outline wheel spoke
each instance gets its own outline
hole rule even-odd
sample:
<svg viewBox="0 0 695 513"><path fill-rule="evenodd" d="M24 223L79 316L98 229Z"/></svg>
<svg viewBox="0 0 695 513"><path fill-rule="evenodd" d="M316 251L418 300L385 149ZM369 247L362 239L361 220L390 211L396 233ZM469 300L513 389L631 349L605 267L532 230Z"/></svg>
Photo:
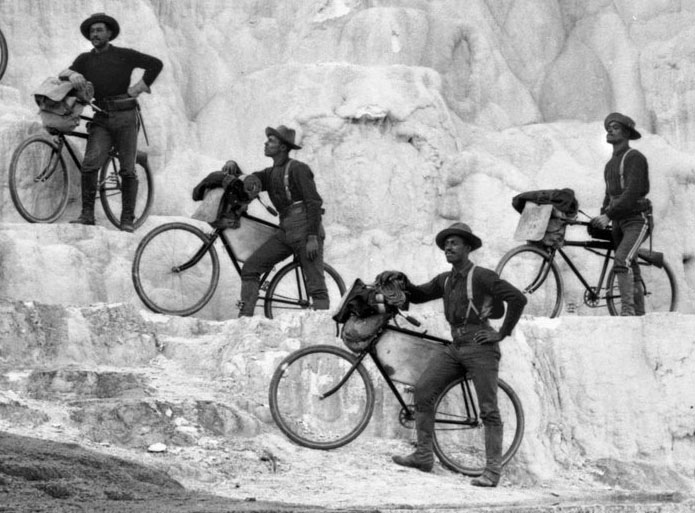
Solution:
<svg viewBox="0 0 695 513"><path fill-rule="evenodd" d="M42 223L53 222L61 216L65 209L68 199L69 180L65 163L60 154L57 146L50 140L42 136L32 136L19 145L13 156L10 166L9 184L12 200L19 213L28 221Z"/></svg>
<svg viewBox="0 0 695 513"><path fill-rule="evenodd" d="M200 251L208 241L207 236L193 226L182 223L171 223L156 228L144 237L138 246L133 264L133 277L136 290L145 305L154 311L176 315L189 315L199 310L212 298L219 278L219 264L217 255L212 245L206 252Z"/></svg>
<svg viewBox="0 0 695 513"><path fill-rule="evenodd" d="M481 419L476 416L471 417L471 412L478 411L476 390L471 381L466 382L459 380L447 388L438 401L435 416L435 451L444 465L453 470L471 475L480 475L486 465L485 444L485 429ZM503 462L507 462L513 457L521 441L524 427L523 411L517 397L505 382L500 379L498 393L498 407L504 428L503 449Z"/></svg>
<svg viewBox="0 0 695 513"><path fill-rule="evenodd" d="M330 449L342 446L355 438L364 430L371 416L374 404L373 386L365 368L361 364L338 389L328 397L323 396L334 389L349 371L356 358L345 350L331 346L315 346L300 350L288 356L278 367L271 381L270 396L271 412L278 426L290 439L304 446L320 449Z"/></svg>

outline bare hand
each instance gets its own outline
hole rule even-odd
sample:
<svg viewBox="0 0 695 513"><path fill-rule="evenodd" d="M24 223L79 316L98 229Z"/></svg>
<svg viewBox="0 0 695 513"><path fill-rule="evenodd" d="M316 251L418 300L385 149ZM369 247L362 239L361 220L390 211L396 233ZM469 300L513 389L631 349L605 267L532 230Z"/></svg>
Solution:
<svg viewBox="0 0 695 513"><path fill-rule="evenodd" d="M74 88L80 91L84 90L87 84L87 82L83 75L77 72L72 72L68 78L68 79Z"/></svg>
<svg viewBox="0 0 695 513"><path fill-rule="evenodd" d="M310 235L307 240L306 249L308 260L312 261L318 256L319 250L319 243L317 235Z"/></svg>
<svg viewBox="0 0 695 513"><path fill-rule="evenodd" d="M484 344L489 344L501 341L504 337L498 332L492 328L488 328L477 331L474 336L474 342L481 345Z"/></svg>
<svg viewBox="0 0 695 513"><path fill-rule="evenodd" d="M610 223L610 220L606 214L602 214L598 216L591 219L590 224L601 229L605 229Z"/></svg>
<svg viewBox="0 0 695 513"><path fill-rule="evenodd" d="M236 162L232 160L228 160L224 165L222 169L222 171L228 174L230 174L234 176L239 176L242 174L241 170Z"/></svg>

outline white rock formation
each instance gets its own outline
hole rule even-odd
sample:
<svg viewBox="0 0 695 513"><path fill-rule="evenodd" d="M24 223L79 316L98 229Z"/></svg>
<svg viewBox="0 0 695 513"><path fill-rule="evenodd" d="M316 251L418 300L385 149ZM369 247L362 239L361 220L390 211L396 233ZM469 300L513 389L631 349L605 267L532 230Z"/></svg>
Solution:
<svg viewBox="0 0 695 513"><path fill-rule="evenodd" d="M166 443L168 448L194 446L210 436L224 444L224 437L253 437L273 426L267 399L268 385L275 367L289 352L316 343L341 345L327 314L315 312L287 315L272 321L258 317L239 321L215 322L148 314L123 304L76 308L17 302L0 301L0 403L13 403L15 424L0 414L0 429L31 427L47 433L53 423L61 423L64 434L141 450L153 443ZM522 402L526 421L524 441L506 472L511 483L529 484L582 475L593 481L625 489L692 491L695 481L695 444L693 440L695 401L692 385L695 362L692 338L682 335L693 331L693 316L677 314L651 314L639 319L579 317L522 320L513 335L502 343L501 377L511 385ZM411 434L398 425L399 406L372 364L366 361L377 389L375 412L364 436L407 437ZM440 315L422 315L423 327L434 333L445 334L448 328ZM335 459L345 455L336 450Z"/></svg>
<svg viewBox="0 0 695 513"><path fill-rule="evenodd" d="M446 267L432 243L432 234L456 219L469 222L487 243L478 255L479 263L493 267L504 252L517 244L510 239L518 218L509 203L516 193L539 188L573 187L586 213L596 215L602 196L602 169L611 149L604 143L601 121L608 111L619 110L634 116L645 137L634 145L649 157L656 222L655 248L665 251L680 283L680 312L694 311L695 220L692 213L693 89L691 54L695 44L692 27L695 9L680 2L573 2L554 0L535 2L386 1L377 3L354 0L311 1L167 2L141 0L55 3L8 0L0 3L0 19L10 50L10 64L0 86L0 153L8 164L14 149L27 134L40 131L31 92L48 75L55 75L90 45L78 32L78 24L92 11L103 10L117 17L123 30L116 43L159 55L166 65L151 94L142 100L156 181L155 215L187 216L196 208L189 191L200 178L233 156L247 172L269 165L261 153L265 126L283 123L297 127L304 147L296 156L312 165L327 209L325 225L332 238L326 256L349 280L359 275L368 279L384 267L407 269L416 280L427 278L433 270L422 261ZM130 299L126 276L110 279L115 285L82 281L78 291L68 293L59 278L45 279L38 289L23 279L0 285L2 295L58 302L62 293L83 303ZM32 259L10 255L3 245L2 265L5 276L30 274ZM109 230L108 248L96 244L86 254L101 275L104 251L119 253L118 236ZM3 186L0 221L22 223ZM78 229L67 247L43 257L58 262L83 235ZM15 229L38 235L43 228L23 225ZM130 254L113 254L109 259L130 259ZM46 252L39 240L33 251Z"/></svg>

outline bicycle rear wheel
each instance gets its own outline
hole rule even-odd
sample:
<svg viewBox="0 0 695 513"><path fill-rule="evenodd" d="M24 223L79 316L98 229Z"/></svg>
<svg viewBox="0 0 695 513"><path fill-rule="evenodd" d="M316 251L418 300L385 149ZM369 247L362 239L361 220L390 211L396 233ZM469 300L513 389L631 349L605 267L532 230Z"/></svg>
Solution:
<svg viewBox="0 0 695 513"><path fill-rule="evenodd" d="M122 180L119 174L119 162L117 157L111 156L101 170L98 184L100 200L106 216L113 225L120 229L120 219L122 207ZM136 229L144 223L150 212L154 198L154 190L153 179L145 152L138 151L135 167L135 171L138 179L138 190L135 209L135 218L134 225Z"/></svg>
<svg viewBox="0 0 695 513"><path fill-rule="evenodd" d="M264 312L268 319L283 312L301 309L311 308L311 298L307 295L306 282L301 265L297 262L292 262L278 271L269 284L264 300ZM324 273L330 304L337 305L346 289L343 280L336 270L328 264L324 264Z"/></svg>
<svg viewBox="0 0 695 513"><path fill-rule="evenodd" d="M0 30L0 78L1 80L6 70L8 62L8 52L7 43L3 33Z"/></svg>
<svg viewBox="0 0 695 513"><path fill-rule="evenodd" d="M675 311L677 307L677 286L674 274L669 265L664 261L662 269L645 261L639 261L641 281L644 292L645 313ZM614 316L620 315L621 309L620 293L615 272L611 269L607 283L607 304L610 314Z"/></svg>
<svg viewBox="0 0 695 513"><path fill-rule="evenodd" d="M528 302L524 310L525 315L555 317L559 315L562 306L563 286L562 278L556 265L551 259L548 252L536 246L527 244L512 249L504 255L497 266L496 271L500 277L515 286L525 294Z"/></svg>
<svg viewBox="0 0 695 513"><path fill-rule="evenodd" d="M193 314L205 306L213 296L217 286L219 277L219 260L214 246L209 244L210 238L194 226L183 223L169 223L160 226L149 232L141 241L136 250L132 268L132 278L138 296L149 309L157 313L185 316Z"/></svg>
<svg viewBox="0 0 695 513"><path fill-rule="evenodd" d="M11 198L20 215L26 220L32 223L51 223L58 219L64 212L68 202L69 182L68 171L59 146L43 135L34 135L23 141L14 152L11 160L9 172L9 183Z"/></svg>
<svg viewBox="0 0 695 513"><path fill-rule="evenodd" d="M324 399L322 395L339 385L356 361L356 356L341 348L327 345L318 345L301 349L287 356L276 369L271 380L269 392L269 400L272 416L281 431L297 444L310 448L326 450L340 447L354 440L367 426L373 412L375 400L373 383L365 367L360 363L338 390Z"/></svg>
<svg viewBox="0 0 695 513"><path fill-rule="evenodd" d="M460 378L449 385L439 397L435 409L434 450L443 465L452 470L471 476L481 475L486 463L484 429L473 382L466 378ZM498 406L504 427L503 454L503 465L507 464L516 453L523 437L525 421L522 405L517 395L507 383L498 379Z"/></svg>

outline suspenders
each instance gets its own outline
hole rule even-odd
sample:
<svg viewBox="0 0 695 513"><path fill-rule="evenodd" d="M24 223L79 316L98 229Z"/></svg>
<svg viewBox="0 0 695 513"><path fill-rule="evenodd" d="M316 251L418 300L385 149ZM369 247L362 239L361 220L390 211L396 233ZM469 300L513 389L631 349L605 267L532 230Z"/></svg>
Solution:
<svg viewBox="0 0 695 513"><path fill-rule="evenodd" d="M476 266L474 263L467 275L466 286L468 305L464 322L464 326L468 321L472 309L478 317L480 321L485 322L492 311L492 296L485 296L481 310L478 310L473 301L473 288L472 286L474 270ZM444 286L445 292L449 282L450 276L447 276Z"/></svg>
<svg viewBox="0 0 695 513"><path fill-rule="evenodd" d="M633 150L633 148L629 148L624 154L621 160L619 169L620 183L621 189L625 189L624 180L624 164L626 156Z"/></svg>
<svg viewBox="0 0 695 513"><path fill-rule="evenodd" d="M292 161L292 159L288 159L288 161L285 166L284 173L284 179L283 177L284 184L285 194L288 201L291 205L293 203L289 185L289 172Z"/></svg>

